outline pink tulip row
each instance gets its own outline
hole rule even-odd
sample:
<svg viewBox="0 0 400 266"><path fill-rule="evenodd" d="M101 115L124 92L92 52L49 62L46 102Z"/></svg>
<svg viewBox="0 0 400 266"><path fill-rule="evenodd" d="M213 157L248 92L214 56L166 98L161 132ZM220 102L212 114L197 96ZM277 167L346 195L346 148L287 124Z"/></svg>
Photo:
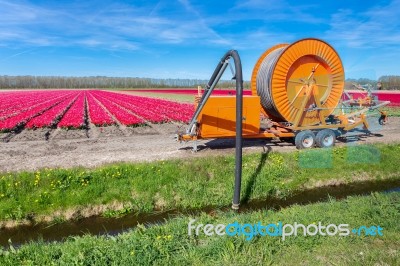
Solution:
<svg viewBox="0 0 400 266"><path fill-rule="evenodd" d="M63 99L59 96L58 98L36 105L36 107L20 112L17 114L5 119L0 121L0 130L4 131L5 130L11 130L23 124L24 124L33 118L41 114L50 109L54 106L60 103Z"/></svg>
<svg viewBox="0 0 400 266"><path fill-rule="evenodd" d="M123 94L110 93L102 91L93 91L92 93L96 95L100 98L107 99L113 102L119 106L139 116L145 120L152 123L163 123L169 120L166 116L161 113L158 113L153 110L148 108L145 106L139 104L139 102L132 100L132 96L122 95Z"/></svg>
<svg viewBox="0 0 400 266"><path fill-rule="evenodd" d="M58 123L59 120L73 103L75 102L77 98L77 94L73 94L55 106L50 109L46 111L42 114L33 118L26 124L26 128L36 128L49 127L53 125Z"/></svg>
<svg viewBox="0 0 400 266"><path fill-rule="evenodd" d="M82 92L78 92L78 97L77 99L63 116L57 126L61 128L83 128L85 125L85 106L86 91L80 91Z"/></svg>
<svg viewBox="0 0 400 266"><path fill-rule="evenodd" d="M129 126L145 124L144 120L136 116L122 107L110 100L106 98L104 98L96 94L91 91L91 92L95 99L97 99L120 123Z"/></svg>
<svg viewBox="0 0 400 266"><path fill-rule="evenodd" d="M97 126L103 126L115 124L114 120L111 117L106 111L99 103L90 92L87 95L88 110L88 114L91 122Z"/></svg>
<svg viewBox="0 0 400 266"><path fill-rule="evenodd" d="M390 101L389 107L390 106L400 106L400 91L374 91L373 90L372 95L381 101ZM355 99L363 98L367 96L367 93L362 91L356 90L349 90L348 93Z"/></svg>
<svg viewBox="0 0 400 266"><path fill-rule="evenodd" d="M42 99L42 101L44 101L48 99L51 99L54 94L41 91L29 92L28 93L24 91L17 91L12 92L5 92L1 94L2 96L0 99L0 107L1 105L0 118L4 114L13 110L17 110L21 106L26 106L26 103L29 102L33 103L37 103L37 99Z"/></svg>
<svg viewBox="0 0 400 266"><path fill-rule="evenodd" d="M19 113L29 110L38 106L59 98L66 97L72 94L71 92L63 91L57 93L40 91L42 92L24 92L25 97L21 97L19 94L15 95L12 93L8 93L5 95L1 94L1 99L6 102L2 103L0 113L0 120L5 120L3 119L9 118L18 114Z"/></svg>
<svg viewBox="0 0 400 266"><path fill-rule="evenodd" d="M156 123L171 121L188 122L192 116L194 111L193 105L180 103L164 100L152 98L128 95L124 94L120 94L104 91L95 91L96 95L100 95L104 98L108 99L139 115L149 122Z"/></svg>
<svg viewBox="0 0 400 266"><path fill-rule="evenodd" d="M176 121L187 122L191 117L194 111L192 105L145 97L134 96L112 92L92 90L87 91L71 90L62 90L58 91L38 91L8 92L0 93L0 131L7 131L15 129L19 126L24 126L27 128L33 128L50 127L56 125L62 128L84 128L86 120L98 126L103 126L115 124L117 122L129 126L140 125L148 123L160 123L172 121Z"/></svg>

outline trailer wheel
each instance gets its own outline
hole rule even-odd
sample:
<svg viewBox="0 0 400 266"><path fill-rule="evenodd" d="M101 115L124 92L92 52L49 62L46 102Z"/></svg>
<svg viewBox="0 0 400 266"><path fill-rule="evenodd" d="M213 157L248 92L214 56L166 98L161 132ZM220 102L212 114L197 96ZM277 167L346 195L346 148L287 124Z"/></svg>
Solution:
<svg viewBox="0 0 400 266"><path fill-rule="evenodd" d="M314 146L315 142L315 136L313 132L309 130L303 130L305 131L301 131L295 135L295 144L297 149L304 149L311 148Z"/></svg>
<svg viewBox="0 0 400 266"><path fill-rule="evenodd" d="M325 148L331 147L335 145L336 135L334 131L330 129L324 129L320 131L319 131L316 136L316 144L318 147Z"/></svg>
<svg viewBox="0 0 400 266"><path fill-rule="evenodd" d="M381 115L379 119L378 120L378 121L380 125L384 125L387 121L387 116Z"/></svg>

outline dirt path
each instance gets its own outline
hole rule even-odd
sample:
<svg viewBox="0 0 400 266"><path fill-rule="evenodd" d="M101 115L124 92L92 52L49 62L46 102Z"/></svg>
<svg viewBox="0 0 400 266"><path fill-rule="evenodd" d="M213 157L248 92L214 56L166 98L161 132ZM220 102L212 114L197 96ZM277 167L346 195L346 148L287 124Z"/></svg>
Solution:
<svg viewBox="0 0 400 266"><path fill-rule="evenodd" d="M234 154L234 140L203 140L198 142L200 151L196 153L191 152L192 143L175 143L173 136L177 129L177 124L165 124L142 128L120 128L115 126L103 128L90 128L89 131L81 130L25 130L18 134L11 135L5 134L0 134L0 139L7 139L9 142L0 142L0 172L8 171L31 170L47 167L51 168L60 167L68 168L77 166L92 167L108 163L124 161L128 162L137 161L149 161L173 158L183 158L227 154ZM381 142L385 143L400 142L400 118L391 118L390 123L384 126L376 135L359 138L357 143L370 143ZM262 152L265 146L270 146L272 150L284 151L295 150L294 146L289 143L260 140L244 140L244 153ZM344 141L338 141L338 145L345 145Z"/></svg>

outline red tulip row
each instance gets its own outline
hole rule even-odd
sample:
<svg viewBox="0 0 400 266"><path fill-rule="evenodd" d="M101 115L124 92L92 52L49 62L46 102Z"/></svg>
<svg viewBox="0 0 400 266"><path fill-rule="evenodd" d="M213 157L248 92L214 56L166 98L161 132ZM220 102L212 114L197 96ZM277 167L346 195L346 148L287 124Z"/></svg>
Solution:
<svg viewBox="0 0 400 266"><path fill-rule="evenodd" d="M53 125L58 123L59 120L73 103L77 100L77 94L73 94L55 106L50 109L46 111L42 114L31 119L26 125L27 128L36 128L49 127Z"/></svg>
<svg viewBox="0 0 400 266"><path fill-rule="evenodd" d="M6 92L2 93L2 97L0 99L0 104L1 108L0 113L0 117L11 112L20 110L21 105L26 107L28 102L34 104L38 104L37 100L40 99L43 101L50 99L55 96L58 96L51 93L47 93L42 91L38 91L34 92Z"/></svg>
<svg viewBox="0 0 400 266"><path fill-rule="evenodd" d="M188 122L194 112L192 104L183 104L170 101L151 98L134 96L104 91L94 91L63 90L61 91L38 91L8 92L0 93L0 131L7 131L15 129L19 126L24 126L27 128L36 128L47 127L55 125L62 128L81 128L85 126L85 120L87 119L97 126L103 126L115 124L115 121L128 126L146 124L147 122L154 123L160 123L172 121Z"/></svg>
<svg viewBox="0 0 400 266"><path fill-rule="evenodd" d="M88 114L91 122L96 125L99 126L103 126L115 124L115 123L111 117L99 103L93 96L91 93L88 93L87 96L88 110Z"/></svg>
<svg viewBox="0 0 400 266"><path fill-rule="evenodd" d="M0 122L0 130L4 131L5 130L11 130L23 124L24 124L33 118L41 114L50 109L54 106L58 104L63 100L60 96L55 99L47 101L44 103L39 104L34 107L24 111L22 111L12 116L1 121Z"/></svg>
<svg viewBox="0 0 400 266"><path fill-rule="evenodd" d="M10 117L17 115L17 114L34 108L40 105L50 101L71 95L71 92L64 91L56 92L46 92L42 91L40 92L24 92L25 97L21 97L19 93L15 93L18 95L13 95L13 93L8 93L5 95L1 94L1 99L5 102L1 104L0 117L0 121Z"/></svg>
<svg viewBox="0 0 400 266"><path fill-rule="evenodd" d="M171 121L188 122L192 116L194 111L193 105L189 104L180 103L164 100L145 97L135 96L123 94L119 94L105 91L95 91L96 95L100 95L107 99L111 100L121 106L135 113L146 120L153 123L158 123L162 122Z"/></svg>
<svg viewBox="0 0 400 266"><path fill-rule="evenodd" d="M29 96L33 96L31 94L27 95L26 93L22 92L4 92L6 93L2 93L2 97L0 99L0 104L1 108L0 113L0 117L1 117L8 113L13 111L14 110L18 110L19 106L22 105L30 99ZM36 100L37 96L31 97ZM40 92L36 93L40 95Z"/></svg>
<svg viewBox="0 0 400 266"><path fill-rule="evenodd" d="M390 106L400 106L400 91L373 91L372 94L376 98L381 101L390 101L389 107ZM363 98L367 96L367 93L362 91L356 90L349 90L348 93L355 99Z"/></svg>
<svg viewBox="0 0 400 266"><path fill-rule="evenodd" d="M107 99L111 101L121 107L139 116L145 120L152 123L160 123L167 122L168 118L162 114L157 113L153 110L148 108L140 104L139 101L135 101L131 96L113 93L109 93L104 91L93 91L92 93L101 99Z"/></svg>
<svg viewBox="0 0 400 266"><path fill-rule="evenodd" d="M63 116L57 126L63 128L83 128L85 124L85 104L86 92L84 91L80 91L77 99Z"/></svg>
<svg viewBox="0 0 400 266"><path fill-rule="evenodd" d="M104 107L122 124L129 126L136 125L145 124L144 120L136 116L122 107L110 100L106 98L104 98L96 94L91 91L92 95L98 100L99 100Z"/></svg>

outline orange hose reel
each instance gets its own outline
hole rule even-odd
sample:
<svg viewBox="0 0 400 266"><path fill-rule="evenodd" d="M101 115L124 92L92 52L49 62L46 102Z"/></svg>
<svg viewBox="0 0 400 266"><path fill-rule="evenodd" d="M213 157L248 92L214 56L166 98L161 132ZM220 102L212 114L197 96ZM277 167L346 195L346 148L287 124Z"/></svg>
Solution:
<svg viewBox="0 0 400 266"><path fill-rule="evenodd" d="M344 69L340 58L337 52L328 44L321 40L309 38L300 40L292 44L280 44L273 47L264 52L258 60L253 70L251 81L252 94L260 96L261 103L263 111L267 116L276 121L286 121L292 123L301 115L301 126L312 125L320 123L321 117L330 115L338 105L344 88ZM302 105L307 89L311 89L313 96L306 106ZM318 106L320 110L311 110L311 105Z"/></svg>

